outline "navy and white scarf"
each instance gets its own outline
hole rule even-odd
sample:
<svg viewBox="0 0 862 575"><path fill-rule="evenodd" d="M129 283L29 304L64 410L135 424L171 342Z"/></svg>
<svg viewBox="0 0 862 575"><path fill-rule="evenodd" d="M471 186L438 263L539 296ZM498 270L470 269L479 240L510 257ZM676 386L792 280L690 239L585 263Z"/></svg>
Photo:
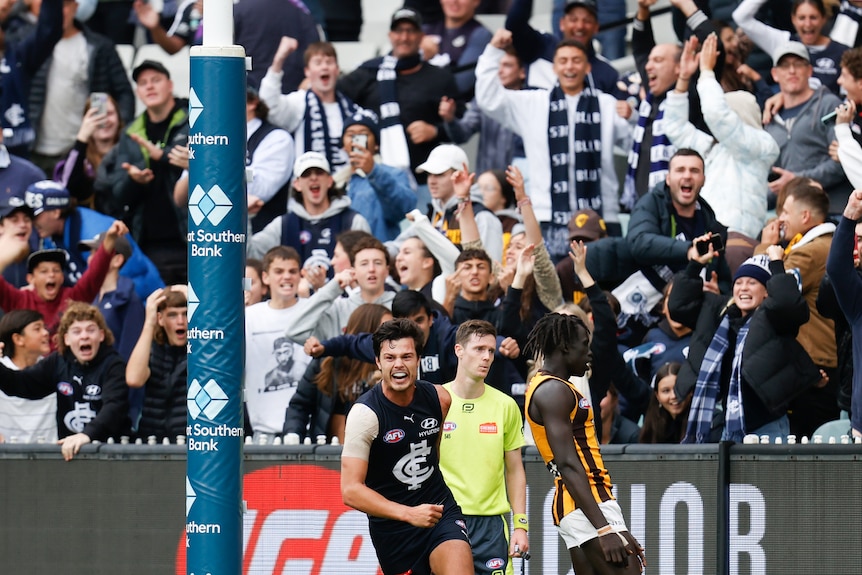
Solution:
<svg viewBox="0 0 862 575"><path fill-rule="evenodd" d="M377 79L380 104L380 152L383 163L393 167L410 170L410 156L405 132L401 122L396 82L398 70L409 69L421 64L421 57L417 55L400 59L389 54L380 59L377 69Z"/></svg>
<svg viewBox="0 0 862 575"><path fill-rule="evenodd" d="M665 180L668 169L670 157L675 153L676 149L664 133L663 120L665 100L660 103L657 113L652 125L652 141L650 151L650 171L648 183L648 189L639 194L636 188L636 172L638 167L646 125L652 112L653 95L650 93L641 103L638 111L639 115L638 124L633 133L633 145L628 157L628 166L625 178L624 189L620 204L631 211L640 196L646 194L656 185Z"/></svg>
<svg viewBox="0 0 862 575"><path fill-rule="evenodd" d="M726 314L719 325L706 351L698 374L685 435L681 443L708 443L721 386L720 380L723 358L729 347L730 319ZM731 382L725 409L725 424L728 431L732 428L735 430L744 428L741 395L740 376L743 344L748 331L748 321L740 329L737 336L737 343L734 354ZM728 409L733 401L734 413Z"/></svg>
<svg viewBox="0 0 862 575"><path fill-rule="evenodd" d="M592 209L602 215L601 180L602 173L601 160L602 147L601 138L601 116L598 96L593 86L592 77L587 75L587 83L579 97L574 121L573 150L569 150L569 120L566 96L557 83L550 93L548 124L548 144L551 162L551 219L545 231L549 252L553 255L567 254L569 240L568 223L575 210ZM572 205L569 187L572 183L575 187L577 206ZM570 180L570 157L574 158L574 179Z"/></svg>
<svg viewBox="0 0 862 575"><path fill-rule="evenodd" d="M856 46L860 37L860 24L862 24L862 8L854 6L848 0L842 0L840 8L840 12L836 17L832 28L830 34L831 39L846 46Z"/></svg>
<svg viewBox="0 0 862 575"><path fill-rule="evenodd" d="M747 320L739 329L736 346L732 363L732 372L725 409L725 430L723 436L732 441L741 442L746 433L744 422L744 413L742 397L741 372L744 345L750 324Z"/></svg>
<svg viewBox="0 0 862 575"><path fill-rule="evenodd" d="M304 120L304 141L305 151L314 151L324 154L333 170L341 165L338 161L342 144L340 134L331 134L323 104L318 97L312 90L307 90L306 95L306 104ZM340 92L336 92L336 98L343 119L351 118L361 108Z"/></svg>

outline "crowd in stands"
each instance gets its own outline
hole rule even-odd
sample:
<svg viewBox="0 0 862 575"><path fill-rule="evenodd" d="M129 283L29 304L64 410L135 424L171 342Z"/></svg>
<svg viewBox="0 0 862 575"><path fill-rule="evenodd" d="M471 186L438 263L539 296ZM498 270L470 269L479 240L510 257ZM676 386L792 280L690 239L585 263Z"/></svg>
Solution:
<svg viewBox="0 0 862 575"><path fill-rule="evenodd" d="M247 435L343 438L345 416L357 398L380 380L370 334L388 318L409 318L425 337L420 378L439 385L456 378L455 336L460 323L485 319L497 329L497 350L486 383L523 403L529 375L539 368L521 354L530 330L550 311L580 316L591 329L591 373L572 382L592 403L601 443L708 443L755 435L811 437L821 425L848 415L847 434L862 436L862 325L859 290L862 189L862 1L670 0L678 42L656 43L652 18L658 0L639 0L630 25L634 69L621 73L602 53L623 56L625 24L600 32L603 23L625 19L616 1L557 0L557 28L544 32L529 25L533 1L410 0L392 14L381 54L352 69L342 69L333 41L357 40L362 19L359 1L239 0L234 8L236 42L252 57L247 92L248 211L245 406ZM187 262L189 102L175 93L171 69L155 58L125 68L114 46L146 39L171 54L201 42L205 19L201 0L166 2L161 12L145 1L1 0L3 60L0 64L0 343L0 441L59 441L68 460L86 443L125 436L174 440L186 427ZM476 16L484 12L505 15L505 27L491 31Z"/></svg>

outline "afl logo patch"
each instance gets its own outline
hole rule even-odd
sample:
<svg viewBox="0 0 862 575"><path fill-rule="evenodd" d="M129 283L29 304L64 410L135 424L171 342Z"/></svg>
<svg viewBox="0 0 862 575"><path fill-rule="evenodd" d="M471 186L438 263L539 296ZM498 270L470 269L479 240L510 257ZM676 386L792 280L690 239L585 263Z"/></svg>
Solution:
<svg viewBox="0 0 862 575"><path fill-rule="evenodd" d="M61 394L65 396L72 396L74 392L74 389L71 383L65 382L59 382L57 385L57 391Z"/></svg>
<svg viewBox="0 0 862 575"><path fill-rule="evenodd" d="M485 564L486 567L490 569L496 569L501 568L505 565L505 561L500 558L493 558L488 560Z"/></svg>
<svg viewBox="0 0 862 575"><path fill-rule="evenodd" d="M443 431L446 432L450 432L456 429L457 425L453 422L444 422L443 427Z"/></svg>
<svg viewBox="0 0 862 575"><path fill-rule="evenodd" d="M385 434L383 439L385 443L396 443L402 440L405 436L405 432L400 429L394 429L396 430L391 430Z"/></svg>
<svg viewBox="0 0 862 575"><path fill-rule="evenodd" d="M304 230L300 232L299 237L300 242L302 245L306 245L311 241L312 237L310 232L306 230Z"/></svg>
<svg viewBox="0 0 862 575"><path fill-rule="evenodd" d="M591 408L591 404L587 398L581 398L579 401L579 407L582 409L587 409Z"/></svg>

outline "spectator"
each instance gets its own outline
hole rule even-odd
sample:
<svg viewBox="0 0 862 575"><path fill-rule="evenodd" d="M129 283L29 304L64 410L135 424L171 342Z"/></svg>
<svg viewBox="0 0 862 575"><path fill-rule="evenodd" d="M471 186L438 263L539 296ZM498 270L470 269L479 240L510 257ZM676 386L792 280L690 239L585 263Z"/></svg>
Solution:
<svg viewBox="0 0 862 575"><path fill-rule="evenodd" d="M103 441L128 431L128 403L123 361L112 347L113 337L95 306L78 302L71 302L65 311L57 331L58 349L36 364L19 371L0 365L0 390L10 395L33 399L40 399L56 392L57 413L56 422L63 457L68 462L79 452L80 447L96 440Z"/></svg>
<svg viewBox="0 0 862 575"><path fill-rule="evenodd" d="M478 573L485 573L491 561L502 558L499 568L503 573L514 558L523 556L529 552L528 525L526 513L526 480L521 453L524 443L523 426L520 409L510 396L486 384L497 345L494 325L480 320L470 320L460 325L456 334L455 353L459 361L454 380L443 385L452 401L445 423L447 430L440 443L440 469L456 500L461 506L471 539L474 566ZM508 513L513 512L513 529L509 535Z"/></svg>
<svg viewBox="0 0 862 575"><path fill-rule="evenodd" d="M93 239L107 230L114 220L108 216L87 208L73 208L69 191L58 182L46 180L27 187L26 201L34 210L34 225L42 240L43 246L47 249L61 248L69 254L66 272L66 283L72 285L78 281L87 267L87 258L79 248L79 242ZM126 243L131 247L131 256L127 258L129 266L123 266L122 275L131 279L139 296L149 290L164 286L154 265L143 253L134 241L126 239Z"/></svg>
<svg viewBox="0 0 862 575"><path fill-rule="evenodd" d="M512 186L516 201L523 217L523 225L514 228L504 262L506 273L513 273L511 283L508 287L502 305L500 332L513 336L522 344L526 341L526 336L538 320L548 312L558 307L563 300L560 283L542 237L540 224L536 217L532 204L525 190L523 177L517 167L510 166L505 173L507 184Z"/></svg>
<svg viewBox="0 0 862 575"><path fill-rule="evenodd" d="M268 122L268 110L266 104L261 101L256 91L247 86L246 98L247 142L246 163L253 171L253 180L247 183L248 208L253 234L261 231L274 219L286 214L290 188L290 182L295 155L292 135Z"/></svg>
<svg viewBox="0 0 862 575"><path fill-rule="evenodd" d="M379 377L374 364L347 357L337 358L328 357L323 359L312 359L287 407L283 434L296 433L301 439L308 437L314 442L318 436L335 437L343 444L346 415L357 398L374 385ZM375 304L363 304L352 313L345 329L345 334L355 334L374 331L384 322L392 319L392 313L383 306Z"/></svg>
<svg viewBox="0 0 862 575"><path fill-rule="evenodd" d="M463 109L463 103L458 96L458 89L451 73L422 61L419 48L422 40L421 19L418 13L408 8L401 8L392 15L389 35L392 51L383 57L367 61L354 71L339 79L338 88L359 105L375 111L380 119L380 146L385 164L395 167L416 169L439 143L447 139L438 110L441 99L445 96L459 101L459 111ZM417 207L424 209L428 195L421 191ZM425 185L425 178L420 175L418 182Z"/></svg>
<svg viewBox="0 0 862 575"><path fill-rule="evenodd" d="M98 107L91 106L91 99L88 99L84 109L84 115L73 146L66 157L55 164L53 179L58 181L68 190L79 206L95 209L106 214L111 208L111 204L96 203L94 188L96 173L104 158L118 142L125 126L119 115L116 101L108 94L103 113Z"/></svg>
<svg viewBox="0 0 862 575"><path fill-rule="evenodd" d="M827 221L829 199L821 187L794 180L784 188L781 209L778 221L773 221L764 228L761 235L761 244L755 249L755 253L764 253L772 242L776 244L781 240L789 242L785 252L784 263L785 269L792 273L798 278L803 296L809 307L810 319L799 328L798 341L818 367L827 374L823 386L807 390L790 404L790 432L800 436L811 436L820 425L838 417L837 398L839 380L837 372L837 354L834 322L822 316L817 309L816 304L821 282L826 272L826 264L836 225Z"/></svg>
<svg viewBox="0 0 862 575"><path fill-rule="evenodd" d="M73 287L64 287L63 282L63 267L66 263L68 256L64 250L42 250L32 253L28 259L28 283L34 287L26 290L14 288L4 280L0 280L0 308L7 312L16 309L32 309L42 314L47 328L53 334L57 329L61 311L70 300L81 301L92 301L97 294L107 273L117 237L127 233L127 228L121 221L115 221L107 231L104 240L91 261L92 264Z"/></svg>
<svg viewBox="0 0 862 575"><path fill-rule="evenodd" d="M433 65L443 68L448 68L454 74L461 100L468 101L472 99L475 81L474 66L480 54L491 38L492 33L475 18L478 2L458 0L441 0L440 4L445 17L440 21L424 23L422 27L423 37L421 46L423 58Z"/></svg>
<svg viewBox="0 0 862 575"><path fill-rule="evenodd" d="M97 295L92 302L99 310L105 319L106 324L114 335L114 347L123 359L127 362L144 325L145 309L137 293L132 278L119 275L122 268L134 257L132 248L126 236L120 236L115 242L115 252L110 261L108 272ZM77 247L79 252L89 252L87 259L92 259L104 239L105 234L101 233L91 240L81 240Z"/></svg>
<svg viewBox="0 0 862 575"><path fill-rule="evenodd" d="M668 362L661 366L652 379L652 386L654 394L650 396L650 403L646 413L640 435L640 443L655 444L675 444L681 442L685 434L692 397L691 393L679 398L676 393L676 385L677 375L681 368L681 364L677 362Z"/></svg>
<svg viewBox="0 0 862 575"><path fill-rule="evenodd" d="M474 197L471 189L469 202L457 194L453 179L460 170L464 170L463 175L467 177L467 156L460 147L450 144L444 144L435 148L424 163L417 167L417 173L428 173L428 188L431 193L433 212L429 212L429 217L434 225L456 246L462 246L461 212L468 203L475 213L475 222L484 248L493 261L500 261L502 257L502 226L498 218L481 204L481 196Z"/></svg>
<svg viewBox="0 0 862 575"><path fill-rule="evenodd" d="M400 223L404 217L416 204L416 196L412 189L409 174L403 170L382 164L379 154L379 133L376 114L367 110L360 110L345 120L342 141L344 150L349 156L349 167L334 175L336 181L346 180L345 185L348 196L358 212L368 221L372 235L383 241L393 240L400 232Z"/></svg>
<svg viewBox="0 0 862 575"><path fill-rule="evenodd" d="M300 257L294 249L286 246L275 246L264 255L262 281L269 289L271 299L249 306L246 310L246 354L245 397L253 433L280 434L284 425L285 411L309 360L302 352L301 346L294 345L284 337L286 325L297 331L300 337L308 337L321 315L341 293L351 274L350 270L343 272L310 298L301 300L297 296L300 274ZM285 363L292 363L288 372L296 375L295 379L282 378L275 382L269 373L282 371Z"/></svg>
<svg viewBox="0 0 862 575"><path fill-rule="evenodd" d="M667 95L664 120L665 132L677 149L686 148L696 149L705 159L707 176L700 195L714 208L717 220L726 225L730 233L737 233L753 238L757 236L765 221L767 208L767 177L780 152L775 139L762 130L760 109L753 94L741 91L725 94L717 80L714 71L717 54L717 36L709 35L699 55L694 53L698 43L695 37L686 42L680 62L680 71L675 90ZM705 122L712 134L699 130L688 121L688 97L689 81L697 68L698 58L700 63L700 75L697 86Z"/></svg>
<svg viewBox="0 0 862 575"><path fill-rule="evenodd" d="M37 250L39 245L39 237L33 226L33 211L26 203L23 192L30 184L25 182L32 178L34 182L44 177L40 170L25 160L10 156L11 162L7 168L20 163L24 169L22 173L16 175L17 169L7 170L0 168L0 189L8 190L9 194L3 194L0 198L0 268L5 279L14 287L22 287L27 284L27 258L31 252ZM4 176L11 176L4 184ZM17 188L23 184L23 188ZM33 171L28 170L31 166Z"/></svg>
<svg viewBox="0 0 862 575"><path fill-rule="evenodd" d="M612 383L600 401L601 421L602 431L600 435L602 444L630 444L637 443L641 431L637 424L621 414L619 405L620 403L619 394Z"/></svg>
<svg viewBox="0 0 862 575"><path fill-rule="evenodd" d="M175 54L186 46L202 44L202 34L203 0L185 0L179 3L173 22L167 31L162 25L160 14L154 9L150 3L143 0L134 0L133 9L139 22L148 32L153 42L158 45L169 54Z"/></svg>
<svg viewBox="0 0 862 575"><path fill-rule="evenodd" d="M448 137L456 144L466 144L475 133L480 133L476 158L476 169L479 174L513 164L514 158L525 158L525 154L522 139L510 129L485 114L474 97L469 103L462 118L456 118L456 102L450 98L442 98L438 111ZM510 45L505 48L505 53L500 60L497 74L500 81L507 90L520 90L526 87L526 72L513 47Z"/></svg>
<svg viewBox="0 0 862 575"><path fill-rule="evenodd" d="M87 21L88 25L94 30L108 37L115 44L134 44L135 26L129 19L133 4L132 0L119 0L111 2L97 2L94 13Z"/></svg>
<svg viewBox="0 0 862 575"><path fill-rule="evenodd" d="M253 305L262 301L268 296L267 288L262 282L262 278L263 268L261 260L253 258L246 258L246 266L245 279L249 280L250 289L244 289L244 305L247 306Z"/></svg>
<svg viewBox="0 0 862 575"><path fill-rule="evenodd" d="M577 211L568 223L569 237L570 242L582 242L586 244L607 237L607 228L605 222L596 211L587 209ZM560 283L564 300L579 305L586 294L575 273L570 258L560 260L555 267Z"/></svg>
<svg viewBox="0 0 862 575"><path fill-rule="evenodd" d="M53 55L41 68L33 82L30 94L30 116L37 133L32 160L47 173L53 173L54 167L72 148L81 123L81 111L85 108L89 95L95 92L108 93L118 104L117 110L124 122L130 122L134 115L134 95L129 84L126 72L112 42L106 37L96 33L74 19L78 5L75 0L63 2L63 26L62 39L54 46Z"/></svg>
<svg viewBox="0 0 862 575"><path fill-rule="evenodd" d="M590 365L589 330L579 318L558 314L549 314L537 323L528 339L526 354L534 359L543 358L543 371L534 376L528 386L525 410L539 452L551 471L556 485L552 513L558 532L569 549L574 569L583 573L600 569L607 573L638 573L642 570L643 550L626 528L620 508L611 491L611 479L603 463L590 402L567 380L571 375L584 376Z"/></svg>
<svg viewBox="0 0 862 575"><path fill-rule="evenodd" d="M532 0L513 0L506 19L506 29L510 30L514 47L520 59L528 69L529 85L551 90L557 81L557 73L552 67L559 38L551 33L543 33L536 30L529 25L532 9ZM562 40L576 40L588 49L586 53L593 77L594 87L607 94L616 94L616 84L619 74L609 62L595 51L592 45L593 39L599 29L597 14L598 9L596 0L570 0L565 3L565 14L558 24Z"/></svg>
<svg viewBox="0 0 862 575"><path fill-rule="evenodd" d="M499 325L499 316L501 311L497 303L499 298L490 298L489 289L492 273L492 261L484 251L476 249L464 249L456 260L456 273L447 280L447 290L446 299L443 304L456 325L472 319L488 321L493 325Z"/></svg>
<svg viewBox="0 0 862 575"><path fill-rule="evenodd" d="M774 28L755 19L758 10L765 4L766 0L743 0L733 12L733 19L752 41L767 54L774 55L791 40L801 42L809 56L806 60L814 60L816 65L811 76L817 80L814 84L815 89L821 85L837 95L839 89L837 79L840 73L839 63L843 53L849 47L832 40L821 32L829 19L823 0L794 0L791 9L791 20L796 33Z"/></svg>
<svg viewBox="0 0 862 575"><path fill-rule="evenodd" d="M234 42L245 47L246 53L252 60L252 68L248 73L248 85L258 89L268 68L274 60L279 39L285 36L296 39L295 54L286 57L282 66L281 93L289 93L297 90L304 78L300 55L313 43L321 40L318 26L303 3L297 0L283 2L276 0L244 0L234 5Z"/></svg>
<svg viewBox="0 0 862 575"><path fill-rule="evenodd" d="M370 231L367 220L351 208L351 200L343 195L343 191L335 187L329 164L323 154L316 152L306 152L297 158L293 168L293 194L288 203L288 213L275 219L252 237L248 247L248 256L261 257L272 248L279 245L290 246L299 253L304 267L321 266L329 270L329 261L333 254L336 238L342 231L353 230ZM327 276L332 277L331 269Z"/></svg>
<svg viewBox="0 0 862 575"><path fill-rule="evenodd" d="M395 261L395 267L399 276L399 282L408 289L420 292L431 302L433 298L431 291L433 281L442 275L441 265L422 240L418 237L408 237L402 243Z"/></svg>
<svg viewBox="0 0 862 575"><path fill-rule="evenodd" d="M694 330L688 356L677 377L675 392L679 398L694 392L684 443L712 443L724 440L740 442L746 434L768 435L772 439L786 436L790 431L786 410L791 399L820 380L820 373L796 338L797 331L809 318L809 307L797 288L795 276L784 272L783 249L774 244L767 249L768 255L754 256L741 265L734 277L732 298L705 291L700 276L704 264L715 252L693 256L686 270L676 274L668 305L671 317Z"/></svg>
<svg viewBox="0 0 862 575"><path fill-rule="evenodd" d="M430 303L421 293L411 290L397 292L392 302L393 317L409 319L419 327L422 333L424 343L420 357L420 367L423 380L436 384L442 384L454 379L457 366L457 359L454 352L454 348L457 325L453 325L446 316L433 310ZM373 347L370 332L358 335L344 335L321 341L314 337L310 338L305 344L305 352L313 357L323 356L356 358L370 363L373 359Z"/></svg>
<svg viewBox="0 0 862 575"><path fill-rule="evenodd" d="M504 89L496 75L500 57L509 40L504 31L498 31L480 59L477 69L477 100L483 111L520 135L524 140L530 176L530 198L542 227L548 250L555 261L566 256L568 232L566 226L575 211L588 208L596 210L619 232L619 204L618 183L613 163L613 148L615 144L627 147L630 131L627 122L617 114L615 98L596 91L590 79L586 48L576 40L562 40L555 53L554 69L559 81L552 90L509 91Z"/></svg>
<svg viewBox="0 0 862 575"><path fill-rule="evenodd" d="M823 185L830 198L830 213L839 212L850 187L838 164L829 157L829 145L835 139L833 127L825 125L819 120L839 105L840 100L825 87L811 88L808 81L813 76L807 48L798 42L787 42L774 52L772 76L779 86L784 107L766 127L766 131L777 141L781 152L773 170L778 176L769 183L770 192L776 195L792 179L797 176L809 177Z"/></svg>
<svg viewBox="0 0 862 575"><path fill-rule="evenodd" d="M359 399L348 416L341 462L341 490L344 503L369 515L369 524L379 563L385 573L439 573L447 575L464 575L473 571L470 546L461 511L434 462L439 460L439 442L451 399L447 390L417 380L422 342L421 332L415 324L404 320L393 320L384 324L374 333L374 352L382 373L381 383ZM426 453L411 466L419 480L404 481L398 466L392 469L389 462L414 459L417 448ZM396 442L383 441L390 421L397 421L404 440ZM400 539L403 544L393 545L394 539Z"/></svg>
<svg viewBox="0 0 862 575"><path fill-rule="evenodd" d="M133 121L120 138L119 142L105 158L99 167L95 184L98 205L99 195L113 206L108 213L129 221L133 237L144 253L155 265L164 281L170 285L187 283L186 259L187 205L176 205L173 199L174 185L182 174L182 168L173 164L168 154L176 148L186 148L188 138L188 102L173 97L173 85L168 71L160 62L145 60L134 69L132 75L138 95L146 107L145 111Z"/></svg>
<svg viewBox="0 0 862 575"><path fill-rule="evenodd" d="M727 22L720 20L712 20L711 22L717 33L725 52L725 65L720 76L716 78L725 92L746 91L755 95L758 105L762 108L765 103L774 93L760 73L746 63L753 47L752 43L744 34L741 29L737 30Z"/></svg>
<svg viewBox="0 0 862 575"><path fill-rule="evenodd" d="M667 93L674 87L680 71L679 66L682 48L675 44L656 44L652 28L650 8L657 0L638 0L638 11L632 29L632 47L638 72L643 80L646 96L638 107L638 124L634 132L633 143L628 159L628 165L621 204L631 210L640 197L646 194L656 185L665 179L670 159L676 149L669 140L663 128ZM705 15L692 0L672 0L672 4L684 14L688 27L693 30L702 45L709 34L716 31ZM696 92L691 92L689 118L698 128L702 128L701 108ZM714 66L716 78L722 77L724 59L723 46L718 46L719 55Z"/></svg>
<svg viewBox="0 0 862 575"><path fill-rule="evenodd" d="M694 238L710 233L726 237L726 229L717 219L710 205L700 196L705 180L704 161L697 152L685 148L676 152L671 158L665 183L657 186L648 194L639 200L633 211L626 238L632 255L654 287L660 291L675 272L683 270L689 261L698 255L693 243ZM723 255L719 254L705 265L707 281L715 285L710 287L711 291L726 293L730 290L730 271Z"/></svg>
<svg viewBox="0 0 862 575"><path fill-rule="evenodd" d="M56 419L57 403L56 393L52 393L40 399L26 399L18 397L10 397L0 390L0 441L24 443L56 442L57 438L57 423ZM21 309L8 312L0 320L0 340L3 344L3 355L0 359L0 363L11 370L22 370L35 364L50 353L50 337L41 314L32 310Z"/></svg>
<svg viewBox="0 0 862 575"><path fill-rule="evenodd" d="M359 107L341 92L336 90L336 82L340 73L335 49L330 42L315 42L309 45L304 54L304 69L309 88L282 94L283 66L285 59L297 49L299 43L294 38L282 37L272 63L260 84L260 97L269 108L271 122L294 135L297 155L310 151L323 152L334 171L348 164L348 151L341 148L345 121L359 111Z"/></svg>
<svg viewBox="0 0 862 575"><path fill-rule="evenodd" d="M665 286L661 303L662 316L659 322L647 332L641 344L626 351L623 356L638 376L643 380L652 381L659 369L666 364L673 362L683 363L687 355L691 338L692 329L671 318L668 308L668 301L673 285L673 278Z"/></svg>
<svg viewBox="0 0 862 575"><path fill-rule="evenodd" d="M855 232L856 223L862 216L862 191L856 189L850 196L835 233L826 266L827 272L832 282L836 298L849 324L852 335L852 350L853 365L850 418L853 437L862 437L862 330L862 318L859 294L862 287L862 279L854 268L854 255L858 242Z"/></svg>
<svg viewBox="0 0 862 575"><path fill-rule="evenodd" d="M503 252L506 254L515 224L521 223L521 217L517 208L514 188L507 180L506 172L499 169L492 169L479 174L477 184L482 195L482 202L485 208L494 213L500 221L503 231Z"/></svg>
<svg viewBox="0 0 862 575"><path fill-rule="evenodd" d="M840 161L846 175L854 187L860 187L857 183L862 181L858 168L859 164L853 161L853 153L857 152L856 157L862 155L860 151L862 144L862 119L857 113L857 108L862 106L862 46L848 50L842 57L841 64L841 74L838 80L839 84L846 93L847 112L840 114L836 120L835 133L837 144L834 140L830 148L830 155L833 160ZM855 147L850 140L855 141ZM845 144L843 150L841 144Z"/></svg>
<svg viewBox="0 0 862 575"><path fill-rule="evenodd" d="M318 339L327 339L342 334L349 318L355 309L364 303L375 303L390 308L395 294L386 290L390 257L386 249L380 241L372 237L357 240L350 255L352 273L359 289L350 294L345 298L336 299L319 320L313 330ZM287 330L287 337L298 343L305 343L306 337L300 330L301 324L295 324Z"/></svg>
<svg viewBox="0 0 862 575"><path fill-rule="evenodd" d="M188 322L185 286L176 286L164 289L157 289L147 299L144 325L125 370L126 382L130 388L143 388L144 394L143 405L139 422L132 421L138 436L144 438L155 436L159 443L166 437L172 441L179 435L186 435L187 416L186 399Z"/></svg>

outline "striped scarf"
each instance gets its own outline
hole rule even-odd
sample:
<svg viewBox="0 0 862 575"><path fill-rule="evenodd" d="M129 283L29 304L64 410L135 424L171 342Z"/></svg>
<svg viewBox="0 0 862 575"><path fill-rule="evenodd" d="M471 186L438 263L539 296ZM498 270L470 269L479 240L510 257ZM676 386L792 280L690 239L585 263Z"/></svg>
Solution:
<svg viewBox="0 0 862 575"><path fill-rule="evenodd" d="M342 145L340 134L334 134L330 132L324 107L319 98L312 90L307 90L306 95L306 106L304 120L304 141L305 151L314 151L324 154L333 171L343 164L336 162ZM351 118L355 112L362 109L340 92L336 92L336 99L344 119Z"/></svg>
<svg viewBox="0 0 862 575"><path fill-rule="evenodd" d="M638 111L639 115L638 124L633 133L633 144L627 160L628 166L625 178L624 189L620 204L631 211L640 196L646 194L656 185L665 180L668 169L670 157L675 153L676 149L664 133L663 120L665 101L660 102L656 116L652 124L652 140L649 152L650 156L650 172L648 182L648 188L640 193L636 188L636 172L638 167L645 130L652 110L653 95L650 93L641 103Z"/></svg>
<svg viewBox="0 0 862 575"><path fill-rule="evenodd" d="M548 124L548 145L551 162L551 219L544 231L548 249L552 256L564 256L568 251L569 236L568 223L575 210L592 209L602 214L601 194L601 150L601 116L598 97L593 86L592 77L588 74L587 81L578 101L574 122L573 151L569 147L569 120L566 96L557 83L550 93ZM570 196L570 183L574 183L577 205L573 207ZM574 181L570 182L570 157L574 157Z"/></svg>
<svg viewBox="0 0 862 575"><path fill-rule="evenodd" d="M741 381L741 367L744 344L749 328L750 322L746 321L740 328L737 337L737 341L732 364L731 376L725 410L725 428L724 437L732 441L741 442L745 435L744 414Z"/></svg>
<svg viewBox="0 0 862 575"><path fill-rule="evenodd" d="M862 8L854 6L847 0L842 0L840 8L840 12L836 17L832 28L830 34L831 39L837 42L851 47L856 46L859 38L859 30L862 23Z"/></svg>
<svg viewBox="0 0 862 575"><path fill-rule="evenodd" d="M721 366L724 355L729 347L730 320L726 314L719 325L707 349L700 367L692 401L686 432L681 443L705 443L709 441L716 404L720 393L720 382Z"/></svg>
<svg viewBox="0 0 862 575"><path fill-rule="evenodd" d="M418 55L400 59L400 60L389 54L380 59L377 70L377 79L380 104L380 151L383 163L397 168L410 169L410 156L405 132L401 122L396 82L398 70L409 69L420 64L421 60ZM368 64L376 62L372 60Z"/></svg>

